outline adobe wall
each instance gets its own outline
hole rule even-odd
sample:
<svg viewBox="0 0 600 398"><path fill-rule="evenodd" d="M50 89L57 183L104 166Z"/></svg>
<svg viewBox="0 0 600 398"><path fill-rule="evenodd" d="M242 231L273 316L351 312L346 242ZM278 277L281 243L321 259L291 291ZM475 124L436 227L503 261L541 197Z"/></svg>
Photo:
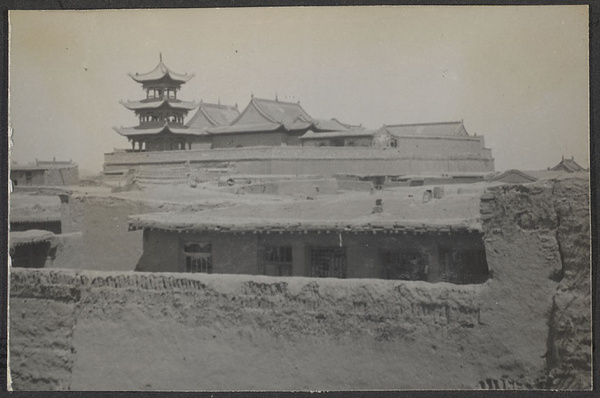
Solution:
<svg viewBox="0 0 600 398"><path fill-rule="evenodd" d="M29 182L27 182L26 175L26 171L20 170L11 170L10 175L12 182L18 186L40 186L45 184L44 171L42 170L31 170L31 178Z"/></svg>
<svg viewBox="0 0 600 398"><path fill-rule="evenodd" d="M79 178L78 167L66 167L64 168L49 169L47 172L46 181L45 185L54 186L79 185Z"/></svg>
<svg viewBox="0 0 600 398"><path fill-rule="evenodd" d="M476 350L488 340L478 336L482 332L479 317L481 286L428 285L420 282L400 282L369 280L314 280L303 278L281 279L265 277L169 274L115 273L14 269L11 278L11 336L17 336L10 345L14 389L130 390L147 389L203 390L224 389L323 389L473 387L485 373L480 364L471 364L470 360L481 357ZM48 313L36 309L57 307Z"/></svg>
<svg viewBox="0 0 600 398"><path fill-rule="evenodd" d="M78 167L66 167L64 168L51 168L47 170L38 169L36 170L31 170L31 179L29 183L27 183L26 176L26 171L20 170L11 170L11 178L14 184L15 180L17 186L29 186L27 185L36 186L54 186L77 185L79 181Z"/></svg>
<svg viewBox="0 0 600 398"><path fill-rule="evenodd" d="M499 330L507 342L503 352L520 352L522 358L540 358L544 361L530 361L529 365L521 368L515 365L511 369L526 372L541 368L543 375L539 382L543 388L574 389L585 389L591 386L591 290L589 187L589 178L567 175L556 180L539 181L532 184L503 185L490 188L482 199L482 215L488 264L494 276L489 282L490 289L484 300L486 308L497 308L514 320L511 329L502 324L503 320L492 317L482 317L482 321ZM510 341L511 334L522 334L520 341Z"/></svg>

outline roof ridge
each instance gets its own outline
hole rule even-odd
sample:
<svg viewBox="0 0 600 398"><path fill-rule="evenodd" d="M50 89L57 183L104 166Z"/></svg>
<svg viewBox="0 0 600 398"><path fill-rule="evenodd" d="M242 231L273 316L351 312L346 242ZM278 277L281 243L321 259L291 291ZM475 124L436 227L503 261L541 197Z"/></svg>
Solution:
<svg viewBox="0 0 600 398"><path fill-rule="evenodd" d="M256 100L268 102L279 104L285 104L298 106L301 108L300 104L296 102L290 102L286 101L274 100L264 98L260 98L254 97L253 100Z"/></svg>
<svg viewBox="0 0 600 398"><path fill-rule="evenodd" d="M463 122L461 121L448 121L444 122L435 122L417 123L397 124L385 124L381 127L390 127L407 126L411 126L430 125L451 124L460 124Z"/></svg>
<svg viewBox="0 0 600 398"><path fill-rule="evenodd" d="M250 104L254 106L257 111L264 117L270 121L274 123L280 124L284 123L282 121L278 121L274 119L270 116L262 109L258 105L255 101L258 99L256 98L252 98ZM245 111L247 109L246 107ZM276 101L271 101L274 102Z"/></svg>
<svg viewBox="0 0 600 398"><path fill-rule="evenodd" d="M202 105L205 105L209 107L227 109L234 110L238 109L233 105L230 105L218 104L203 102Z"/></svg>
<svg viewBox="0 0 600 398"><path fill-rule="evenodd" d="M199 109L209 122L210 123L214 126L216 126L219 124L204 110L202 105L205 105L203 104L200 105ZM195 114L194 117L196 116Z"/></svg>

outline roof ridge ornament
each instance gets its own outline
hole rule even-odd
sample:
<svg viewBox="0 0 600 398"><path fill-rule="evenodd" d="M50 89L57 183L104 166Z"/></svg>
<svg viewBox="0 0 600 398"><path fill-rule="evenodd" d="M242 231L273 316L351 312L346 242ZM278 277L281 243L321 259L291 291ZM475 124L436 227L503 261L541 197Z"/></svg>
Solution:
<svg viewBox="0 0 600 398"><path fill-rule="evenodd" d="M161 63L163 62L162 57L162 52L159 52L159 59Z"/></svg>

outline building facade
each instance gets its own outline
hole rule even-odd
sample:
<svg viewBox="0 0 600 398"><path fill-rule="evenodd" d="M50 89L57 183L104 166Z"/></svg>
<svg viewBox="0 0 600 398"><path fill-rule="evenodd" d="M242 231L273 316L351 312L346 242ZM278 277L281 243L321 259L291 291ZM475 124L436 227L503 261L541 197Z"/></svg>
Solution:
<svg viewBox="0 0 600 398"><path fill-rule="evenodd" d="M136 271L157 272L189 272L286 276L419 280L431 282L447 282L461 284L482 283L489 277L481 230L470 226L451 224L425 227L421 224L372 223L345 225L341 223L276 223L242 220L231 222L224 220L185 226L170 221L158 222L150 217L141 216L130 222L130 230L143 229L143 254L136 267Z"/></svg>
<svg viewBox="0 0 600 398"><path fill-rule="evenodd" d="M36 160L34 164L22 165L13 164L10 168L10 178L13 185L17 187L30 186L60 186L77 185L79 182L79 176L78 165L70 161L40 161Z"/></svg>

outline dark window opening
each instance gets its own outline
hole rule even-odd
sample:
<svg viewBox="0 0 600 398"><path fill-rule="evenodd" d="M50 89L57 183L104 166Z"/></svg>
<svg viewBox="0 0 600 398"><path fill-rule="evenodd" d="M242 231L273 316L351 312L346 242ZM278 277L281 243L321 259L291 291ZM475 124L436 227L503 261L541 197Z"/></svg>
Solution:
<svg viewBox="0 0 600 398"><path fill-rule="evenodd" d="M31 230L32 229L43 230L51 232L55 234L62 234L62 225L60 219L55 221L16 221L10 222L10 230L15 232Z"/></svg>
<svg viewBox="0 0 600 398"><path fill-rule="evenodd" d="M314 247L310 249L311 272L310 276L322 278L330 277L339 278L346 278L346 252L345 248L333 247L328 247L316 248Z"/></svg>
<svg viewBox="0 0 600 398"><path fill-rule="evenodd" d="M51 244L50 242L41 242L28 245L23 245L15 247L11 251L12 267L32 268L44 268L46 262L50 254Z"/></svg>
<svg viewBox="0 0 600 398"><path fill-rule="evenodd" d="M381 253L382 263L382 276L384 279L401 280L427 280L427 276L429 267L429 256L424 253L417 251L384 251Z"/></svg>
<svg viewBox="0 0 600 398"><path fill-rule="evenodd" d="M291 246L286 246L272 247L268 246L264 248L264 274L272 276L292 276L292 250Z"/></svg>
<svg viewBox="0 0 600 398"><path fill-rule="evenodd" d="M192 273L212 273L212 245L209 243L190 243L184 245L185 263L185 272Z"/></svg>
<svg viewBox="0 0 600 398"><path fill-rule="evenodd" d="M483 283L489 278L489 272L485 252L485 250L459 250L444 249L440 250L441 276L442 281L458 284L478 284Z"/></svg>

